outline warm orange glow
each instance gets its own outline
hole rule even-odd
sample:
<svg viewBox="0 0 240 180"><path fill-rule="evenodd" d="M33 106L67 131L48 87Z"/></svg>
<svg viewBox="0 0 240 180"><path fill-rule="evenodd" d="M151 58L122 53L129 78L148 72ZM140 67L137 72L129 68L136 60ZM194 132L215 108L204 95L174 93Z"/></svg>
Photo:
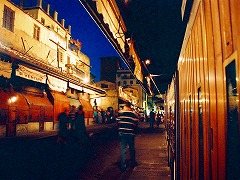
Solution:
<svg viewBox="0 0 240 180"><path fill-rule="evenodd" d="M17 98L18 97L14 96L10 98L9 97L9 102L10 104L16 102Z"/></svg>
<svg viewBox="0 0 240 180"><path fill-rule="evenodd" d="M146 65L152 64L151 63L150 59L146 59L145 62Z"/></svg>

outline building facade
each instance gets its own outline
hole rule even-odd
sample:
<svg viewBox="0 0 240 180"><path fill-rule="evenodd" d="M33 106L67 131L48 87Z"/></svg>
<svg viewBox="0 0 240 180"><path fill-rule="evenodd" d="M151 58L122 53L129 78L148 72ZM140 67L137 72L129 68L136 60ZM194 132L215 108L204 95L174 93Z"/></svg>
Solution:
<svg viewBox="0 0 240 180"><path fill-rule="evenodd" d="M112 107L114 111L117 111L118 109L118 92L116 86L116 84L108 81L100 81L96 83L96 87L98 87L105 90L106 93L103 95L91 95L91 104L94 104L95 106L98 110L102 110L106 111L108 107Z"/></svg>
<svg viewBox="0 0 240 180"><path fill-rule="evenodd" d="M146 110L147 108L147 95L144 91L142 87L138 82L138 81L132 74L130 70L126 69L119 69L118 71L117 69L116 79L116 83L119 94L119 106L122 106L122 101L128 101L132 103L135 107L142 110Z"/></svg>
<svg viewBox="0 0 240 180"><path fill-rule="evenodd" d="M65 108L69 109L72 105L76 106L83 105L86 113L86 124L90 123L93 116L93 109L90 103L90 94L105 94L105 91L90 84L90 58L81 52L81 42L72 38L71 33L71 26L65 27L65 20L58 21L58 12L52 11L49 4L45 4L40 0L36 1L36 5L31 7L25 7L23 1L18 5L8 0L1 0L0 5L0 44L0 97L1 101L0 110L0 136L11 136L27 134L32 132L54 130L58 128L58 116Z"/></svg>
<svg viewBox="0 0 240 180"><path fill-rule="evenodd" d="M103 81L108 81L114 83L116 82L116 74L118 69L121 69L121 62L119 58L117 57L102 57L101 59L100 57L101 67L100 80Z"/></svg>

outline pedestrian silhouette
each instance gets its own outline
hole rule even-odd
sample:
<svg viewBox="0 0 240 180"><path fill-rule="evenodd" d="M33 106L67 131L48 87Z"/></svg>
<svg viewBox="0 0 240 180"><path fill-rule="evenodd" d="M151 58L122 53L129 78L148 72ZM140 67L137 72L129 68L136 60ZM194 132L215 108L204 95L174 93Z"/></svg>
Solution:
<svg viewBox="0 0 240 180"><path fill-rule="evenodd" d="M76 113L76 106L72 105L74 106L71 106L71 111L70 109L69 117L70 127L72 131L75 129L75 125Z"/></svg>
<svg viewBox="0 0 240 180"><path fill-rule="evenodd" d="M127 145L129 146L130 154L130 165L133 169L137 164L135 154L135 133L138 122L138 115L132 110L131 105L129 102L127 102L124 108L118 112L118 116L117 119L118 123L118 127L120 142L120 148L121 152L120 157L120 167L121 171L125 171L127 166L126 163L126 159Z"/></svg>
<svg viewBox="0 0 240 180"><path fill-rule="evenodd" d="M75 126L75 131L78 143L80 143L80 145L81 145L85 144L88 140L88 136L86 130L84 115L83 107L84 106L80 105L76 113Z"/></svg>
<svg viewBox="0 0 240 180"><path fill-rule="evenodd" d="M150 128L153 128L154 127L155 117L155 113L153 108L150 113L150 120L149 118L150 124Z"/></svg>
<svg viewBox="0 0 240 180"><path fill-rule="evenodd" d="M57 142L59 143L64 142L62 143L66 144L68 132L67 123L69 122L68 119L68 114L67 116L68 111L66 107L63 112L60 113L58 117L59 123L59 129L58 133Z"/></svg>

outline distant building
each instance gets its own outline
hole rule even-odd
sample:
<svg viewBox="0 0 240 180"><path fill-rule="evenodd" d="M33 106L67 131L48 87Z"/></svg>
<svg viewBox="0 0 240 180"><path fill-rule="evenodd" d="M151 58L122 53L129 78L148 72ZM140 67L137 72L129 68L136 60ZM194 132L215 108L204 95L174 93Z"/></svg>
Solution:
<svg viewBox="0 0 240 180"><path fill-rule="evenodd" d="M146 111L147 103L147 96L146 92L144 92L142 87L138 82L136 78L132 74L130 70L126 69L118 69L116 75L116 83L119 93L119 106L120 106L125 102L123 101L128 101L132 103L135 107L141 109L145 109Z"/></svg>
<svg viewBox="0 0 240 180"><path fill-rule="evenodd" d="M100 58L101 62L101 66L100 79L102 81L107 81L115 83L116 81L116 74L118 69L121 69L121 60L117 57L102 57L104 58Z"/></svg>
<svg viewBox="0 0 240 180"><path fill-rule="evenodd" d="M105 92L106 92L104 96L98 95L91 95L91 104L93 104L95 102L98 109L100 109L106 111L108 107L112 107L114 110L118 110L118 91L116 87L116 84L111 82L105 81L100 81L96 83L96 87L98 87L105 90Z"/></svg>

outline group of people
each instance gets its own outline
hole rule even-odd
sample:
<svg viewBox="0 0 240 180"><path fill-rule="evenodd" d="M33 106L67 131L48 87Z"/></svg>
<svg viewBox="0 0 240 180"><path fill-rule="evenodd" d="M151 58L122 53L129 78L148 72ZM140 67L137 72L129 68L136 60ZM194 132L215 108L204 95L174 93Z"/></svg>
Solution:
<svg viewBox="0 0 240 180"><path fill-rule="evenodd" d="M104 123L111 123L115 122L115 118L114 111L112 107L108 107L106 111L102 110L99 110L97 107L94 111L94 122L97 123L101 124Z"/></svg>
<svg viewBox="0 0 240 180"><path fill-rule="evenodd" d="M129 146L130 153L130 165L132 169L137 166L135 147L135 135L138 124L139 119L138 115L131 107L131 103L127 102L123 108L118 111L118 115L116 119L117 120L118 130L120 142L120 163L119 163L121 171L125 171L127 167L126 158L127 150ZM66 139L68 135L68 129L67 124L69 123L71 125L70 129L75 132L77 139L81 144L85 142L88 137L86 132L86 128L85 124L84 117L83 107L80 105L78 109L74 106L70 107L72 108L69 114L67 108L58 116L59 122L59 130L58 141L62 141L66 144ZM150 113L150 127L152 127L156 117L156 119L161 116L159 114L156 115L153 109Z"/></svg>
<svg viewBox="0 0 240 180"><path fill-rule="evenodd" d="M70 129L72 133L75 137L78 143L83 144L87 141L88 136L87 135L84 117L83 105L80 105L77 110L75 106L71 106L71 109L69 113L67 108L65 108L63 112L59 114L58 118L59 122L59 130L58 135L57 142L62 142L66 144L67 138L69 134L68 124L70 124Z"/></svg>
<svg viewBox="0 0 240 180"><path fill-rule="evenodd" d="M154 124L156 120L156 124L158 128L159 126L163 121L163 114L158 113L160 112L156 113L155 114L154 109L152 109L150 113L149 118L150 128L154 128Z"/></svg>

